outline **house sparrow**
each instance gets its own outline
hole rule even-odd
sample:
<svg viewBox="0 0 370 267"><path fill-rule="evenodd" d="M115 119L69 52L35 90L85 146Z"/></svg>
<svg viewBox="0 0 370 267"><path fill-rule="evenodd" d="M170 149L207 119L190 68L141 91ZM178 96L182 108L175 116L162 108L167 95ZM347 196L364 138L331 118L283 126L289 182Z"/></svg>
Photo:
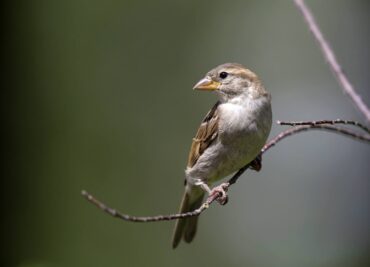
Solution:
<svg viewBox="0 0 370 267"><path fill-rule="evenodd" d="M205 91L215 91L220 99L208 113L203 120L191 145L186 171L185 190L181 203L179 212L183 213L195 210L202 205L205 194L211 195L221 193L220 203L224 204L227 200L227 196L222 185L211 190L209 185L231 174L251 162L254 169L259 170L261 166L259 154L269 135L272 123L271 100L270 94L266 91L256 74L238 63L226 63L215 68L208 72L205 77L196 84L193 89ZM172 244L173 248L177 247L182 238L188 243L192 241L196 233L198 216L176 220Z"/></svg>

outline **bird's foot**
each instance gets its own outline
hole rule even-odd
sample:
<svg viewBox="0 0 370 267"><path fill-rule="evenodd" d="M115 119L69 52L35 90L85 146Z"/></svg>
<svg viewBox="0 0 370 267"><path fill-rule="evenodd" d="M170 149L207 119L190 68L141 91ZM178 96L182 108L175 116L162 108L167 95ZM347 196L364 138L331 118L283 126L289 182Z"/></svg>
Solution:
<svg viewBox="0 0 370 267"><path fill-rule="evenodd" d="M230 184L228 183L223 183L218 186L214 187L209 194L209 197L215 197L217 201L220 205L224 205L227 204L228 200L228 196L227 193L226 193Z"/></svg>

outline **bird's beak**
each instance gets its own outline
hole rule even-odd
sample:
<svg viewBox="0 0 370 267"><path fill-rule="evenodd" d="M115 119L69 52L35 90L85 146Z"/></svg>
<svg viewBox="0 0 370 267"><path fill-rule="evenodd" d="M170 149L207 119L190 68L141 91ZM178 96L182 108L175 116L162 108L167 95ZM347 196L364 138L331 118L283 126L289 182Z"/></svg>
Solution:
<svg viewBox="0 0 370 267"><path fill-rule="evenodd" d="M195 90L201 90L212 91L218 89L221 84L220 82L214 81L210 78L208 77L206 77L202 79L192 88Z"/></svg>

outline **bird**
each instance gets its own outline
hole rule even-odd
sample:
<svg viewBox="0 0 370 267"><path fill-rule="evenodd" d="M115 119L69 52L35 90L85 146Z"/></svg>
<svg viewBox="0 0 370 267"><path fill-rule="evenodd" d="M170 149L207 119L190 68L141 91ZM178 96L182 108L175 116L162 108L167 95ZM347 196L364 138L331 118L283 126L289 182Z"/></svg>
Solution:
<svg viewBox="0 0 370 267"><path fill-rule="evenodd" d="M193 88L195 90L216 92L218 100L203 119L192 142L185 171L185 188L179 210L180 214L192 211L202 206L204 195L221 194L218 200L221 204L225 204L227 200L224 183L211 189L210 186L248 164L256 171L261 170L261 161L260 152L268 137L271 129L272 121L271 96L265 89L261 81L255 73L238 63L226 63L216 67L208 72ZM194 238L197 231L198 216L179 219L176 221L172 241L172 247L176 248L182 239L189 244Z"/></svg>

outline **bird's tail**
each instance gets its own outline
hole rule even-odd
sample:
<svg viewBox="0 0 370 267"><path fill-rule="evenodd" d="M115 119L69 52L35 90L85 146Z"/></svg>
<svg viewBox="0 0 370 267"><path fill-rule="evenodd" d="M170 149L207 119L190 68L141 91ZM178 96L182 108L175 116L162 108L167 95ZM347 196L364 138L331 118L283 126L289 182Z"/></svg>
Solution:
<svg viewBox="0 0 370 267"><path fill-rule="evenodd" d="M172 242L172 247L175 248L177 247L182 238L188 243L192 241L196 233L197 228L198 216L195 216L182 219L178 219L176 222ZM192 187L190 190L186 188L181 202L180 207L179 213L183 213L193 211L198 208L202 205L204 195L204 191L198 187Z"/></svg>

